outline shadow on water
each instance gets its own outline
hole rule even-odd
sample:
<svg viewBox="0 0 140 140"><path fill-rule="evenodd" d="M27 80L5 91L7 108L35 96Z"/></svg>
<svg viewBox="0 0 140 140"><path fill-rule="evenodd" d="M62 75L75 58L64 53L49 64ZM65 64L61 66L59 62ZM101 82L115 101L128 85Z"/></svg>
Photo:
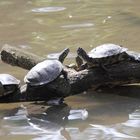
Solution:
<svg viewBox="0 0 140 140"><path fill-rule="evenodd" d="M110 88L104 87L100 90L98 90L102 92L100 93L105 93L118 95L123 96L136 98L140 99L140 85L125 85L123 86L117 86L113 88Z"/></svg>

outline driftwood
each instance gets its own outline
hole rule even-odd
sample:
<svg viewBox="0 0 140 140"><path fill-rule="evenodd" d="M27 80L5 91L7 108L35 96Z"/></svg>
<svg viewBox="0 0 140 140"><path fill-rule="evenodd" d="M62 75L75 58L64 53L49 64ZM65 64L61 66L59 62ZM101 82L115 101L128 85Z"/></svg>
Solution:
<svg viewBox="0 0 140 140"><path fill-rule="evenodd" d="M78 94L91 88L95 89L101 86L108 86L112 87L118 85L130 84L135 83L139 83L140 81L140 63L139 61L135 61L127 60L129 61L124 61L113 65L107 66L108 71L103 70L102 68L98 67L95 68L82 70L77 72L76 70L67 67L67 66L64 68L66 72L67 70L68 75L68 79L67 80L62 76L59 77L54 81L47 85L43 87L31 88L31 89L27 91L26 96L24 94L23 98L28 101L33 100L47 100L52 97L66 97L71 95ZM2 48L1 53L1 58L3 62L10 64L14 66L18 66L28 70L30 69L39 62L43 61L45 58L40 57L35 55L31 53L26 52L21 49L19 49L7 45ZM133 56L138 58L140 54L135 54L134 52Z"/></svg>

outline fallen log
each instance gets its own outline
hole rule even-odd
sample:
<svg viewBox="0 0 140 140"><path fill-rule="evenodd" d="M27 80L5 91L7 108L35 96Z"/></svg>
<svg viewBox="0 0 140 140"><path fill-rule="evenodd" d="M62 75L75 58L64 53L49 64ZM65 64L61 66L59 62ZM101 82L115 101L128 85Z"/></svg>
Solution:
<svg viewBox="0 0 140 140"><path fill-rule="evenodd" d="M11 65L20 67L28 70L32 68L33 66L42 61L43 61L44 58L38 56L28 52L24 52L26 51L18 48L16 48L11 46L6 44L7 45L4 45L1 51L1 59L2 61Z"/></svg>
<svg viewBox="0 0 140 140"><path fill-rule="evenodd" d="M23 100L29 101L34 100L38 101L39 100L48 100L53 97L66 97L71 95L78 94L91 88L97 89L98 87L103 86L108 86L112 87L118 85L130 84L135 83L139 83L140 81L140 62L138 61L127 60L119 63L108 66L107 67L108 71L104 71L101 67L96 67L91 69L87 69L79 71L77 71L71 68L65 67L65 71L67 71L68 75L67 81L63 76L58 77L57 79L45 86L41 87L31 88L27 90L26 94L21 94L19 97L21 96ZM1 53L1 58L3 62L10 64L14 66L18 66L28 70L38 63L46 59L35 55L31 53L26 52L21 49L20 49L7 45L2 48ZM138 58L139 58L140 54L131 52L132 56Z"/></svg>

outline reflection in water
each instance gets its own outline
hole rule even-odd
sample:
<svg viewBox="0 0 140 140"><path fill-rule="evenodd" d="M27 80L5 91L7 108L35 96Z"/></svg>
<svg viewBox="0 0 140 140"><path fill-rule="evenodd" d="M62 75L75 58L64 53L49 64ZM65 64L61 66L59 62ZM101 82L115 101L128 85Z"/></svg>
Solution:
<svg viewBox="0 0 140 140"><path fill-rule="evenodd" d="M26 107L22 106L19 108L10 112L14 113L14 114L3 118L3 127L8 131L7 135L26 135L32 136L32 140L44 140L48 139L53 140L55 139L60 140L86 140L84 139L93 140L97 140L95 139L102 140L110 139L117 140L138 139L140 138L139 134L138 133L140 129L140 110L138 109L134 112L130 114L129 113L129 118L127 121L120 123L108 125L101 125L94 123L89 119L88 114L92 113L84 109L73 109L66 104L63 104L59 106L53 106L48 108L43 112L39 114L37 113L30 113ZM84 127L82 129L82 123Z"/></svg>
<svg viewBox="0 0 140 140"><path fill-rule="evenodd" d="M43 13L51 12L55 12L62 11L66 9L65 7L46 7L42 8L38 8L32 9L32 12Z"/></svg>
<svg viewBox="0 0 140 140"><path fill-rule="evenodd" d="M59 1L55 0L0 0L0 39L1 47L5 44L16 46L23 49L28 50L40 56L47 56L51 59L55 59L58 55L54 52L59 52L65 48L70 48L71 53L66 60L67 64L73 63L75 56L77 47L82 47L88 51L92 48L101 44L109 42L122 45L129 48L129 50L135 50L140 51L139 44L140 24L140 14L139 10L140 0L131 1L131 0L120 1L108 0L103 1L95 0L63 0ZM33 139L40 140L48 139L53 140L86 140L84 139L93 140L102 140L115 139L119 140L140 138L139 130L140 132L140 113L139 115L140 110L138 107L140 103L138 100L119 98L115 96L110 97L106 95L104 96L94 96L90 95L90 97L86 96L73 97L71 105L64 105L60 107L51 107L42 113L37 113L31 114L28 108L22 107L18 109L7 111L14 114L8 115L0 120L0 139L5 140L9 140L13 139L20 140L29 140ZM0 71L1 73L5 72L14 75L22 81L27 71L21 70L16 67L12 67L0 62L1 66ZM127 92L118 88L112 89L117 93L133 96L137 95L138 98L140 92L139 87L137 90L131 87L127 88ZM0 117L4 116L3 111L0 111ZM5 105L0 105L2 110ZM11 105L7 105L10 109Z"/></svg>
<svg viewBox="0 0 140 140"><path fill-rule="evenodd" d="M77 24L65 25L61 27L64 28L70 28L70 29L74 28L78 28L91 27L95 25L92 23L80 23L82 24Z"/></svg>
<svg viewBox="0 0 140 140"><path fill-rule="evenodd" d="M70 112L68 118L70 120L74 120L79 119L86 120L88 118L88 114L87 110L83 109L84 110L70 110Z"/></svg>
<svg viewBox="0 0 140 140"><path fill-rule="evenodd" d="M138 108L136 111L130 114L129 115L129 119L134 120L138 120L136 119L140 120L140 110ZM140 125L139 126L140 128Z"/></svg>
<svg viewBox="0 0 140 140"><path fill-rule="evenodd" d="M31 114L29 115L27 110L26 107L23 106L17 109L16 112L14 109L15 114L13 114L13 116L4 117L5 122L6 120L6 124L4 127L10 131L10 134L17 135L38 135L38 137L41 133L41 137L34 139L47 139L49 138L54 139L56 138L57 140L61 139L65 139L62 137L70 137L68 133L65 128L69 120L75 120L80 119L85 121L88 116L88 112L84 109L83 111L82 109L78 110L71 110L71 108L65 104L63 104L59 106L54 106L47 109L44 113L40 114L34 114L36 115ZM17 126L11 126L16 124L20 125L19 127Z"/></svg>
<svg viewBox="0 0 140 140"><path fill-rule="evenodd" d="M103 138L101 139L109 139L107 138L112 139L136 139L138 138L130 135L131 134L127 134L120 132L119 131L121 130L117 130L116 126L118 125L115 126L110 126L96 125L92 125L91 123L92 128L93 126L92 130L95 130L100 132L99 135L101 133L103 135L99 136ZM120 127L121 125L122 124L119 125Z"/></svg>

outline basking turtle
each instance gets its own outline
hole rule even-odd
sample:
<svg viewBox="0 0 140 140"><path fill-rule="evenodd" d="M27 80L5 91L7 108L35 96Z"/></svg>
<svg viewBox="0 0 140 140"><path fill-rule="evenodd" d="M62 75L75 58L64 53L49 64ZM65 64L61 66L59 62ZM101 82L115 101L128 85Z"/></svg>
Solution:
<svg viewBox="0 0 140 140"><path fill-rule="evenodd" d="M58 58L58 60L45 60L39 63L32 68L27 74L24 79L25 83L26 81L27 87L27 88L29 87L31 88L39 86L42 86L47 84L53 81L59 76L62 74L65 77L63 78L67 78L67 74L63 69L63 64L62 64L65 58L68 54L69 53L69 49L65 49L65 50L61 52Z"/></svg>
<svg viewBox="0 0 140 140"><path fill-rule="evenodd" d="M19 88L20 81L16 79L16 78L9 74L0 74L0 96L3 96L16 92Z"/></svg>
<svg viewBox="0 0 140 140"><path fill-rule="evenodd" d="M129 59L135 59L125 52L127 51L127 48L122 47L118 45L112 44L104 44L102 45L101 45L93 49L87 54L82 48L78 48L77 53L79 57L85 61L88 68L93 67L100 66L105 69L105 66L108 65L109 65L119 62Z"/></svg>
<svg viewBox="0 0 140 140"><path fill-rule="evenodd" d="M51 82L57 78L61 73L62 72L63 74L63 66L61 62L57 60L46 60L44 61L39 63L30 70L25 77L24 80L28 85L33 86L37 86L46 84Z"/></svg>
<svg viewBox="0 0 140 140"><path fill-rule="evenodd" d="M63 64L62 64L65 58L69 52L69 49L65 49L65 50L61 52L60 57L59 55L58 60L45 60L39 63L32 68L27 74L24 79L24 82L31 86L35 86L44 85L51 82L57 78L60 74L63 74L66 79L66 73L63 69Z"/></svg>

